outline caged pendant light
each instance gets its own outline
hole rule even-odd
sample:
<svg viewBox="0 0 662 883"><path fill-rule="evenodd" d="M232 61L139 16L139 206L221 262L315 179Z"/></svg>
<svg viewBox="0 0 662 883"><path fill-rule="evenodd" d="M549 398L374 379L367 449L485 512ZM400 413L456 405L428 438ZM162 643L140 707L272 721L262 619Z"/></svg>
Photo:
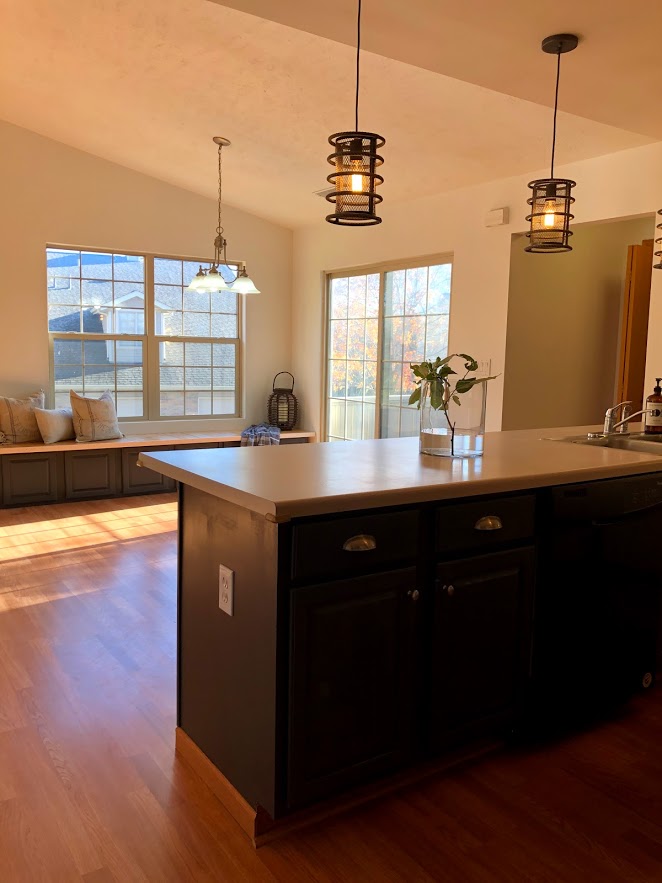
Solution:
<svg viewBox="0 0 662 883"><path fill-rule="evenodd" d="M358 118L359 102L361 21L362 2L358 0L355 112L355 131L334 133L328 139L335 151L326 158L334 168L334 172L328 175L327 180L335 189L326 195L326 199L335 205L335 211L325 217L327 221L335 225L362 226L379 224L382 220L375 212L383 197L376 192L376 188L383 183L383 177L375 171L383 164L383 159L377 152L385 143L385 139L379 135L359 130Z"/></svg>
<svg viewBox="0 0 662 883"><path fill-rule="evenodd" d="M658 262L653 264L654 269L662 269L662 221L656 225L656 229L660 231L661 235L655 239L655 244L659 247L654 253L655 257L659 258ZM662 217L662 208L656 213Z"/></svg>
<svg viewBox="0 0 662 883"><path fill-rule="evenodd" d="M553 123L553 130L550 177L533 181L528 184L533 193L527 201L532 211L525 219L531 224L527 235L529 243L525 250L532 253L558 253L573 250L568 238L572 235L570 223L574 216L570 210L575 200L570 191L577 185L574 181L554 177L554 168L561 55L576 48L579 41L577 36L570 34L558 34L545 38L542 42L542 50L547 53L557 55L557 68Z"/></svg>
<svg viewBox="0 0 662 883"><path fill-rule="evenodd" d="M256 294L260 293L248 275L245 264L242 264L234 280L227 282L219 269L224 267L227 272L232 272L228 266L226 253L227 241L224 236L224 229L222 225L222 147L229 147L231 143L227 138L216 136L212 139L218 147L218 216L216 232L214 243L214 259L208 268L201 267L187 288L192 291L215 292L231 290L241 294Z"/></svg>

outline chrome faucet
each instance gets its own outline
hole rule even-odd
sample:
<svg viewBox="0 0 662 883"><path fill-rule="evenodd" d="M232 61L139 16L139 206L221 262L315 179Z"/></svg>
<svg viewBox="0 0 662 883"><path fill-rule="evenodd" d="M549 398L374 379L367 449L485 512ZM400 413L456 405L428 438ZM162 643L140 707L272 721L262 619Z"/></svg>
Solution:
<svg viewBox="0 0 662 883"><path fill-rule="evenodd" d="M630 414L631 401L624 401L607 410L605 416L603 431L602 436L608 436L617 433L626 434L629 421L638 416L651 413L653 409L644 409ZM619 409L622 409L620 421L614 422Z"/></svg>

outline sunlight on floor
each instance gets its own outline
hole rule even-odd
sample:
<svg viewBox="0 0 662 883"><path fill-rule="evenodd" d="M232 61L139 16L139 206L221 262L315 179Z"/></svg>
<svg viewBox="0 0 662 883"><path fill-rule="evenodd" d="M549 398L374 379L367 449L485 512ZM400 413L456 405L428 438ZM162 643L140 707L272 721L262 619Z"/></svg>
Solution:
<svg viewBox="0 0 662 883"><path fill-rule="evenodd" d="M138 505L134 508L125 507L87 513L70 517L47 519L40 521L8 523L13 514L11 510L1 513L0 522L0 562L15 561L29 557L87 548L119 541L132 540L177 530L177 505L175 501L148 505Z"/></svg>

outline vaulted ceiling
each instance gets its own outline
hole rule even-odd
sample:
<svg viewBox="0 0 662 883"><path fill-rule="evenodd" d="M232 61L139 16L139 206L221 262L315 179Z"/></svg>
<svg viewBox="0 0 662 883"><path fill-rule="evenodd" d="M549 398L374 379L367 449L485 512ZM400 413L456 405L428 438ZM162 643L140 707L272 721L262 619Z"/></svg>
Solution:
<svg viewBox="0 0 662 883"><path fill-rule="evenodd" d="M281 0L140 0L0 0L0 117L54 139L212 198L216 191L216 158L212 135L223 134L234 143L224 156L224 196L228 203L291 227L323 217L327 204L313 193L326 186L328 134L353 126L355 0L335 0L334 4ZM573 30L583 38L578 50L564 58L559 121L558 161L589 158L662 139L662 117L654 103L662 82L662 60L654 41L662 21L661 4L642 0L637 4L558 0L547 10L520 0L472 0L464 4L442 0L365 0L360 126L386 136L383 196L392 203L545 167L548 163L555 62L539 50L540 39L548 33Z"/></svg>

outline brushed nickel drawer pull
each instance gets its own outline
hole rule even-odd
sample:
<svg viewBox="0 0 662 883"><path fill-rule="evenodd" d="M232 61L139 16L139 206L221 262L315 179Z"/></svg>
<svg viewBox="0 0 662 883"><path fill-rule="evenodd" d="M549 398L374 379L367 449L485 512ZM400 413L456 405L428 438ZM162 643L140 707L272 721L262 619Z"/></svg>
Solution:
<svg viewBox="0 0 662 883"><path fill-rule="evenodd" d="M482 531L489 531L498 530L503 528L503 524L499 516L493 515L488 515L480 518L475 522L474 529Z"/></svg>
<svg viewBox="0 0 662 883"><path fill-rule="evenodd" d="M375 550L378 547L375 539L372 535L363 534L348 538L343 544L343 550L350 552L363 552Z"/></svg>

